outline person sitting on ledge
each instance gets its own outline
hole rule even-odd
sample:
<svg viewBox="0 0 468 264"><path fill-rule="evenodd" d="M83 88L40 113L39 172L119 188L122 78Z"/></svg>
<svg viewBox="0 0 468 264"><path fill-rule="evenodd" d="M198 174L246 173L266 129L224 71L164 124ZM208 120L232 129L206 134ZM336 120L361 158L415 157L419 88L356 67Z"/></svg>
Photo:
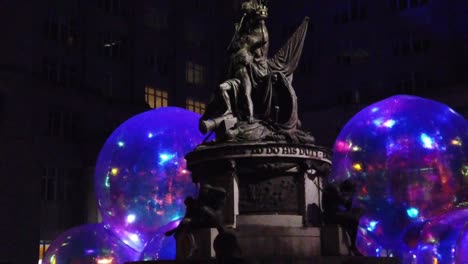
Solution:
<svg viewBox="0 0 468 264"><path fill-rule="evenodd" d="M338 186L334 184L328 184L323 191L323 218L325 224L334 224L339 225L344 228L344 229L349 236L351 244L349 249L354 255L361 256L360 252L357 249L355 243L357 236L357 232L360 218L362 214L361 210L356 208L352 208L352 201L356 191L356 185L350 180L346 180Z"/></svg>

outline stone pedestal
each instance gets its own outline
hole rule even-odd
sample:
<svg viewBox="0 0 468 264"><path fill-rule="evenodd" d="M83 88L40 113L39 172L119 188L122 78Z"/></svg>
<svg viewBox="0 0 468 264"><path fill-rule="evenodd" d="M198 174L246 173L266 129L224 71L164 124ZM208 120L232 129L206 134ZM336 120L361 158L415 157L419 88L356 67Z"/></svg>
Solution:
<svg viewBox="0 0 468 264"><path fill-rule="evenodd" d="M282 227L260 226L237 226L236 232L242 251L244 258L307 258L320 255L320 228L304 227Z"/></svg>
<svg viewBox="0 0 468 264"><path fill-rule="evenodd" d="M260 264L292 264L290 263L299 264L350 264L354 263L365 264L400 264L397 258L384 258L362 257L355 257L335 256L333 257L322 257L300 258L283 258L279 257L257 258L249 258L245 260L245 263ZM134 262L131 264L217 264L216 260L212 259L195 259L193 260L165 261Z"/></svg>
<svg viewBox="0 0 468 264"><path fill-rule="evenodd" d="M343 228L337 225L326 225L321 228L321 256L337 256L350 255L350 248L351 242L350 238Z"/></svg>
<svg viewBox="0 0 468 264"><path fill-rule="evenodd" d="M187 168L191 171L194 182L201 185L208 184L215 187L223 187L226 191L226 201L223 214L224 227L233 229L237 236L243 255L248 258L257 257L268 257L305 258L320 255L320 229L312 226L317 222L317 209L312 213L313 208L320 208L319 190L317 184L321 183L317 179L327 174L331 165L331 150L313 145L304 145L274 142L257 142L255 143L230 143L207 145L202 145L186 156ZM193 239L200 250L195 254L190 258L209 258L215 256L211 246L215 235L211 228L193 232ZM177 260L185 260L188 252L180 252L187 249L178 246ZM177 239L178 245L182 245L182 241Z"/></svg>
<svg viewBox="0 0 468 264"><path fill-rule="evenodd" d="M175 237L177 242L176 249L176 259L198 259L215 258L215 253L213 247L214 240L218 234L218 231L214 228L205 228L193 230L189 233L185 233L179 234ZM193 247L194 244L197 247Z"/></svg>

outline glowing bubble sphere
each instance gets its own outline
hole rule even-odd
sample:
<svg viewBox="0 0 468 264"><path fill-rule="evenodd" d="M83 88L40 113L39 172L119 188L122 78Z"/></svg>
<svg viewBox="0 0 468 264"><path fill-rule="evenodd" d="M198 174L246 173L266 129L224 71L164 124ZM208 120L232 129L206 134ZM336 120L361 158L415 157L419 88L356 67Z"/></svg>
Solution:
<svg viewBox="0 0 468 264"><path fill-rule="evenodd" d="M329 181L333 183L339 183L347 179L354 181L358 189L352 206L362 208L368 216L382 227L379 232L367 231L367 235L390 252L400 250L402 246L411 248L414 237L405 233L411 225L421 225L433 216L452 207L455 203L463 200L468 190L468 125L465 119L447 106L438 102L413 96L401 95L391 97L366 107L352 118L341 131L334 146L333 166Z"/></svg>
<svg viewBox="0 0 468 264"><path fill-rule="evenodd" d="M415 264L434 263L439 263L443 264L456 263L455 260L457 253L457 242L464 229L466 223L468 223L468 208L457 208L432 219L423 228L420 235L420 240L417 247ZM458 250L464 251L460 247Z"/></svg>
<svg viewBox="0 0 468 264"><path fill-rule="evenodd" d="M95 189L98 205L103 221L111 226L114 232L127 244L139 251L143 250L144 246L159 228L183 216L185 212L184 199L188 196L196 196L197 189L191 180L191 175L186 169L186 163L184 156L202 142L204 138L198 130L198 114L184 109L173 107L164 107L142 113L131 118L118 127L106 141L98 157L95 174Z"/></svg>
<svg viewBox="0 0 468 264"><path fill-rule="evenodd" d="M466 223L464 229L460 235L458 240L457 242L455 258L455 263L458 264L468 264L468 223Z"/></svg>
<svg viewBox="0 0 468 264"><path fill-rule="evenodd" d="M157 234L148 242L140 256L140 260L144 261L155 260L175 260L176 256L176 242L174 236L165 236L165 233L177 227L181 220L173 221L158 230Z"/></svg>
<svg viewBox="0 0 468 264"><path fill-rule="evenodd" d="M138 252L131 248L116 237L109 229L109 227L102 224L90 224L73 228L65 232L55 239L48 249L43 260L42 264L60 264L64 263L83 264L107 263L108 264L123 264L130 261L136 261L138 257Z"/></svg>

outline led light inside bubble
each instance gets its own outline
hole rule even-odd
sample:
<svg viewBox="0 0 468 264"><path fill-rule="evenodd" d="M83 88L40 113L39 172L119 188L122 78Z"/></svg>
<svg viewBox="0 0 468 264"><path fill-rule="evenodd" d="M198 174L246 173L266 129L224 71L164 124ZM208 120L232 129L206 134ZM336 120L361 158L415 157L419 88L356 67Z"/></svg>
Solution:
<svg viewBox="0 0 468 264"><path fill-rule="evenodd" d="M173 107L164 107L142 113L133 117L125 122L114 131L103 146L98 158L95 174L95 189L98 202L98 207L103 219L124 242L140 252L144 249L144 245L153 237L159 228L184 215L185 210L184 199L188 196L196 196L197 189L191 180L190 174L186 169L186 163L184 156L202 142L204 137L198 130L198 114L184 109Z"/></svg>
<svg viewBox="0 0 468 264"><path fill-rule="evenodd" d="M340 133L335 143L332 172L329 179L331 183L339 183L351 178L357 185L357 194L352 206L364 209L367 224L361 221L357 242L358 248L363 254L371 256L381 255L381 250L401 256L414 249L414 242L418 239L416 230L420 230L423 224L434 216L453 207L457 203L466 201L468 193L468 177L463 176L464 169L468 164L468 124L465 119L447 106L438 102L413 96L399 95L383 100L363 109L350 120ZM375 229L371 223L377 223Z"/></svg>

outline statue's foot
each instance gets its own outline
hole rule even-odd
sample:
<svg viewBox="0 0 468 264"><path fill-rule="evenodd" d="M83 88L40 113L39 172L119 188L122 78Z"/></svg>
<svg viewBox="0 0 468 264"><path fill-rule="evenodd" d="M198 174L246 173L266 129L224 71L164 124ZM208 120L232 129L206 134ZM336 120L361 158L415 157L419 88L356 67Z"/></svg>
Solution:
<svg viewBox="0 0 468 264"><path fill-rule="evenodd" d="M257 120L255 118L251 117L248 118L248 123L251 124L255 123Z"/></svg>

